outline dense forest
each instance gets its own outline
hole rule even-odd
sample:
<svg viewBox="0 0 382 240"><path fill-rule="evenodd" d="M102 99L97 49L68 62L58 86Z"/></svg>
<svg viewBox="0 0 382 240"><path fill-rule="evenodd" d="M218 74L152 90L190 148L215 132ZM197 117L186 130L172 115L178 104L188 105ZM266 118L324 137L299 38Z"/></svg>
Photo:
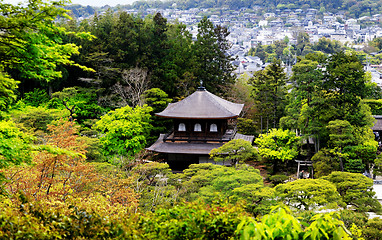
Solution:
<svg viewBox="0 0 382 240"><path fill-rule="evenodd" d="M370 127L374 124L373 115L382 110L381 91L365 72L358 54L343 46L322 43L324 47L310 46L303 36L292 50L298 55L290 76L286 74L282 55L270 56L279 47L273 46L263 53L270 62L264 69L249 75L236 76L231 63L234 59L226 53L231 44L227 41L228 30L204 18L199 22L197 35L194 39L182 23L169 23L160 13L144 18L112 10L77 23L63 7L67 1L30 0L24 5L0 4L0 239L314 239L381 239L382 219L369 217L369 212L381 214L382 208L373 191L373 180L365 175L372 173L380 175L382 171L382 159L378 143ZM169 121L154 116L170 103L184 98L196 90L201 81L208 91L231 101L246 104L237 125L239 133L255 135L254 146L245 140L233 140L210 152L211 160L231 162L230 166L207 164L192 164L180 173L174 173L163 160L163 156L145 150L160 134L169 131ZM315 177L304 175L297 178L295 159L312 160ZM374 48L380 47L375 40ZM336 49L329 54L327 49ZM251 52L256 55L258 48Z"/></svg>

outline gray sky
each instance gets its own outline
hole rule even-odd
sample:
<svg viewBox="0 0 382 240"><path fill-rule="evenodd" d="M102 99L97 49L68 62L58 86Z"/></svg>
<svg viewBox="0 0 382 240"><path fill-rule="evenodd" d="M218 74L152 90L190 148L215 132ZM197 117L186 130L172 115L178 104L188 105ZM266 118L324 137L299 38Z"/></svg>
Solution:
<svg viewBox="0 0 382 240"><path fill-rule="evenodd" d="M124 5L130 4L136 1L137 0L71 0L73 4L80 4L85 6L89 5L91 6L95 6L99 7L107 5L111 6L115 6L119 4ZM3 0L4 3L7 3L16 4L20 2L25 2L22 0Z"/></svg>

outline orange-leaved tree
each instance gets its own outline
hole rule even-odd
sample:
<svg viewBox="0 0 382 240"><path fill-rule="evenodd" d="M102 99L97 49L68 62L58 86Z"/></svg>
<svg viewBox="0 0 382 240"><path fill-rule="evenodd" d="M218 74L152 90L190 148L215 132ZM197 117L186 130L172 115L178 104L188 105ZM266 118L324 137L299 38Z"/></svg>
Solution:
<svg viewBox="0 0 382 240"><path fill-rule="evenodd" d="M21 191L25 195L37 200L43 200L41 199L66 201L69 197L82 199L82 201L87 198L92 197L96 194L100 194L106 198L110 204L120 204L124 206L137 207L137 194L129 187L131 183L130 179L117 174L103 174L96 170L93 164L86 162L85 154L87 145L82 141L78 140L77 129L75 123L63 120L59 120L53 124L48 126L50 133L45 140L46 144L35 147L36 152L33 161L33 165L25 165L17 167L9 168L4 172L8 180L5 184L5 187L8 191L12 195Z"/></svg>

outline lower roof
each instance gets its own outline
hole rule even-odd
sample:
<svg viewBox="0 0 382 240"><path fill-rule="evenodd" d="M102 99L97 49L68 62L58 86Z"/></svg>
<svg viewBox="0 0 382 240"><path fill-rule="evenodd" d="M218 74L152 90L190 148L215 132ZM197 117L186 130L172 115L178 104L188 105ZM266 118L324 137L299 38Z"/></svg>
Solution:
<svg viewBox="0 0 382 240"><path fill-rule="evenodd" d="M376 120L373 127L370 128L374 131L382 131L382 116L380 115L375 115L373 116Z"/></svg>
<svg viewBox="0 0 382 240"><path fill-rule="evenodd" d="M166 134L160 134L160 136L156 142L148 148L145 149L160 153L167 153L190 154L209 154L212 149L218 148L222 146L225 142L193 142L181 141L183 142L177 141L173 142L169 141L164 142L163 140ZM253 142L254 136L243 135L237 133L233 139L243 139L251 143Z"/></svg>
<svg viewBox="0 0 382 240"><path fill-rule="evenodd" d="M217 148L221 147L224 143L202 143L204 142L199 143L195 142L191 143L187 142L173 142L169 141L165 142L163 140L165 134L160 134L160 136L156 142L148 148L145 148L148 150L160 153L169 153L190 154L209 154L211 150Z"/></svg>

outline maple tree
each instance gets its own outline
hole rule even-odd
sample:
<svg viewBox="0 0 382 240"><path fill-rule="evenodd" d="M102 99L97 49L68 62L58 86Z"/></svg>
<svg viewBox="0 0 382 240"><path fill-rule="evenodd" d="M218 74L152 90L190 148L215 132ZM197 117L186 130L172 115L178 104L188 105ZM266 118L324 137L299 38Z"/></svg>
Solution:
<svg viewBox="0 0 382 240"><path fill-rule="evenodd" d="M41 145L34 148L38 150L34 157L31 165L16 166L2 171L8 181L3 184L10 195L16 195L19 191L35 200L54 200L65 201L69 198L78 198L85 199L99 193L107 197L110 204L121 204L124 206L129 206L136 207L138 195L130 188L131 180L118 171L114 171L113 174L103 174L97 171L94 164L86 162L85 155L87 147L83 141L78 140L77 128L74 122L60 120L47 127L50 132L46 139L46 145Z"/></svg>

